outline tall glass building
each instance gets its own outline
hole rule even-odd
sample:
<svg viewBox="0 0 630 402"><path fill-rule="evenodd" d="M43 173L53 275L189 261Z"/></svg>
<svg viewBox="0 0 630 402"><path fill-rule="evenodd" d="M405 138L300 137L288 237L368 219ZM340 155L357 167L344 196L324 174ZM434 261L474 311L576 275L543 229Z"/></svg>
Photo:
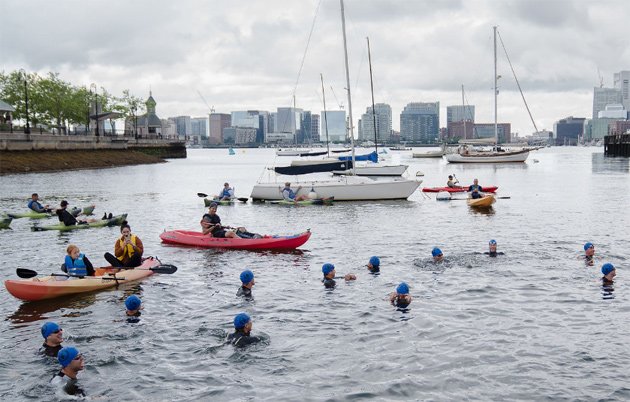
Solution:
<svg viewBox="0 0 630 402"><path fill-rule="evenodd" d="M329 142L345 142L349 140L347 136L346 114L345 110L331 111L329 110L321 113L321 141L326 143L326 130L328 133Z"/></svg>
<svg viewBox="0 0 630 402"><path fill-rule="evenodd" d="M439 139L439 102L424 103L423 102L408 103L400 114L400 137L402 141L417 143L436 143Z"/></svg>

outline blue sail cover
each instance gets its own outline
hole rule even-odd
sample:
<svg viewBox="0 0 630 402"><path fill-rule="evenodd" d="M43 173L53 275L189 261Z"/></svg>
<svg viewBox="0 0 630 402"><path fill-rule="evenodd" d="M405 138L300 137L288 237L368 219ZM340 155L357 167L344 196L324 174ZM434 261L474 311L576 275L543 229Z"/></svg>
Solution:
<svg viewBox="0 0 630 402"><path fill-rule="evenodd" d="M376 163L378 163L378 155L376 151L374 151L369 154L363 155L356 155L355 157L355 161L370 161ZM347 161L352 160L352 156L342 156L337 158L342 161Z"/></svg>

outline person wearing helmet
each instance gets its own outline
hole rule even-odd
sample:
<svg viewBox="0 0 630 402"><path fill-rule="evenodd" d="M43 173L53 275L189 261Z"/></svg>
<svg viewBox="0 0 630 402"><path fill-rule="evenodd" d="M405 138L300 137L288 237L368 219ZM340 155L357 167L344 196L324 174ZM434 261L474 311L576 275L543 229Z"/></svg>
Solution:
<svg viewBox="0 0 630 402"><path fill-rule="evenodd" d="M245 313L241 313L236 315L233 321L234 325L235 331L234 333L229 334L227 339L232 345L240 347L246 346L252 344L259 342L261 338L255 336L251 336L252 325L252 321L249 315Z"/></svg>
<svg viewBox="0 0 630 402"><path fill-rule="evenodd" d="M397 287L395 291L390 294L390 300L391 304L401 308L406 308L410 304L412 299L409 293L409 286L405 282L401 282Z"/></svg>
<svg viewBox="0 0 630 402"><path fill-rule="evenodd" d="M505 253L501 252L497 252L497 244L496 240L493 239L489 241L489 251L483 253L491 257L495 257L498 255L502 255Z"/></svg>
<svg viewBox="0 0 630 402"><path fill-rule="evenodd" d="M589 266L593 266L594 264L594 257L595 249L593 243L590 242L588 242L583 245L584 250L584 258L585 264Z"/></svg>
<svg viewBox="0 0 630 402"><path fill-rule="evenodd" d="M247 298L252 298L252 288L255 284L254 275L251 270L245 270L240 274L240 278L242 285L237 292L237 296L243 296Z"/></svg>
<svg viewBox="0 0 630 402"><path fill-rule="evenodd" d="M63 330L57 323L53 322L47 322L41 326L41 333L44 339L44 342L40 351L47 356L53 357L57 357L58 352L62 349L63 335Z"/></svg>
<svg viewBox="0 0 630 402"><path fill-rule="evenodd" d="M77 385L77 376L79 372L84 369L84 362L83 357L75 347L63 347L58 353L57 357L58 361L62 366L60 370L50 381L51 384L62 388L64 392L70 395L81 396L85 396L85 392Z"/></svg>
<svg viewBox="0 0 630 402"><path fill-rule="evenodd" d="M372 256L369 260L367 267L370 273L379 273L380 271L380 258L376 256Z"/></svg>
<svg viewBox="0 0 630 402"><path fill-rule="evenodd" d="M433 260L435 263L442 262L444 259L443 253L441 249L437 247L434 247L432 250L431 255L432 253Z"/></svg>
<svg viewBox="0 0 630 402"><path fill-rule="evenodd" d="M336 285L335 279L344 279L345 281L356 280L356 275L349 273L342 277L336 277L335 275L336 273L334 264L329 263L325 263L322 267L322 272L324 276L322 281L326 289L333 289Z"/></svg>

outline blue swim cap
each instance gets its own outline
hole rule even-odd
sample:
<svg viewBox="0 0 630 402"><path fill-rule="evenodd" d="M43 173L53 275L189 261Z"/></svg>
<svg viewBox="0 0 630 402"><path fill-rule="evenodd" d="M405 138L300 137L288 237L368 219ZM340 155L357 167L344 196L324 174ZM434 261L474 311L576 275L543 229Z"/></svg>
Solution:
<svg viewBox="0 0 630 402"><path fill-rule="evenodd" d="M247 284L251 282L254 278L254 274L253 273L251 270L244 270L240 275L240 279L243 284Z"/></svg>
<svg viewBox="0 0 630 402"><path fill-rule="evenodd" d="M435 257L441 254L443 254L440 248L436 247L434 248L433 248L432 252L432 256Z"/></svg>
<svg viewBox="0 0 630 402"><path fill-rule="evenodd" d="M141 300L138 296L134 295L130 295L125 301L125 305L127 309L131 311L140 309L141 304Z"/></svg>
<svg viewBox="0 0 630 402"><path fill-rule="evenodd" d="M399 294L409 294L409 287L404 281L397 286L396 291Z"/></svg>
<svg viewBox="0 0 630 402"><path fill-rule="evenodd" d="M333 271L335 268L335 266L333 264L329 263L325 263L322 267L322 271L324 275L326 275Z"/></svg>
<svg viewBox="0 0 630 402"><path fill-rule="evenodd" d="M380 265L380 261L379 257L375 256L373 256L369 259L369 263L374 267L379 267Z"/></svg>
<svg viewBox="0 0 630 402"><path fill-rule="evenodd" d="M589 242L585 243L583 247L584 247L584 251L585 251L590 248L593 247L593 244Z"/></svg>
<svg viewBox="0 0 630 402"><path fill-rule="evenodd" d="M495 245L497 244L496 240L493 239L489 241L489 245Z"/></svg>
<svg viewBox="0 0 630 402"><path fill-rule="evenodd" d="M251 320L249 316L245 313L241 313L237 315L236 315L234 319L234 325L235 329L240 329L244 328L247 323Z"/></svg>
<svg viewBox="0 0 630 402"><path fill-rule="evenodd" d="M74 358L75 358L79 355L79 351L74 347L69 346L71 347L64 347L59 351L57 356L58 360L58 361L64 368L70 364Z"/></svg>
<svg viewBox="0 0 630 402"><path fill-rule="evenodd" d="M58 330L61 330L60 326L57 323L53 322L47 322L41 326L41 333L44 339L47 339L50 335Z"/></svg>
<svg viewBox="0 0 630 402"><path fill-rule="evenodd" d="M607 275L614 270L615 270L615 267L610 263L606 263L602 266L601 271L603 275Z"/></svg>

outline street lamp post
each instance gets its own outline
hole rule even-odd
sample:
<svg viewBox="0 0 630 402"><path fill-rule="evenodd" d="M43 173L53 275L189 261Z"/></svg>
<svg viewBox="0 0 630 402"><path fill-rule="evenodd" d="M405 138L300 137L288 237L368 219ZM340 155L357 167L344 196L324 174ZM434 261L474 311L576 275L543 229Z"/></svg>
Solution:
<svg viewBox="0 0 630 402"><path fill-rule="evenodd" d="M97 88L96 84L92 83L90 88L94 87L94 93L95 113L95 121L96 123L95 134L98 139L99 135L99 123L98 102L98 97Z"/></svg>
<svg viewBox="0 0 630 402"><path fill-rule="evenodd" d="M137 127L137 104L135 103L133 104L134 116L135 121L134 124L134 134L136 142L137 142L138 138Z"/></svg>
<svg viewBox="0 0 630 402"><path fill-rule="evenodd" d="M27 77L26 72L23 71L24 77L24 82L25 100L25 104L26 122L26 126L24 129L24 133L26 134L30 134L29 114L28 109L28 96L27 81Z"/></svg>

